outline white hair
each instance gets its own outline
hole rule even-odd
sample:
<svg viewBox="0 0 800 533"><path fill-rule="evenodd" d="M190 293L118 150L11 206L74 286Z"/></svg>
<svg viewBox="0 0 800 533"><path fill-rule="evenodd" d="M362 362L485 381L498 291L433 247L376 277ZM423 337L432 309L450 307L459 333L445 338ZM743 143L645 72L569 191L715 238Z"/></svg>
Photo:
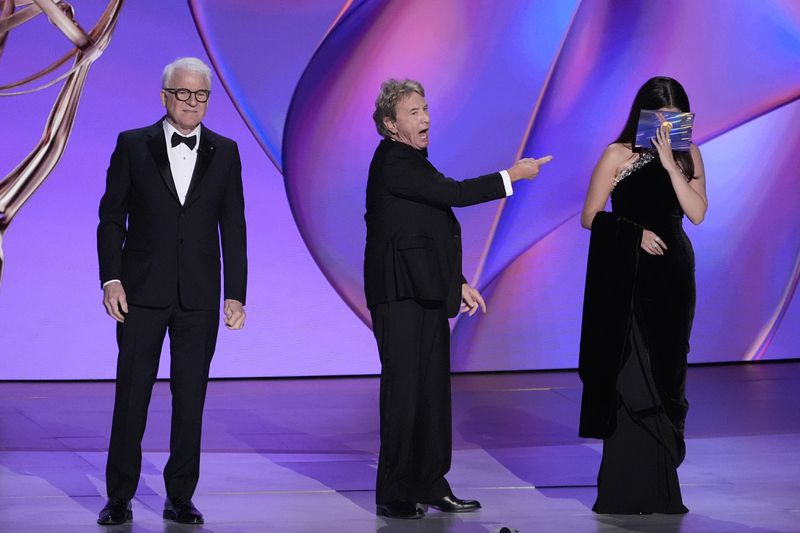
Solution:
<svg viewBox="0 0 800 533"><path fill-rule="evenodd" d="M190 71L201 75L207 82L210 88L211 80L211 68L201 60L194 57L183 57L175 60L164 68L162 76L162 88L168 88L174 74L178 70Z"/></svg>

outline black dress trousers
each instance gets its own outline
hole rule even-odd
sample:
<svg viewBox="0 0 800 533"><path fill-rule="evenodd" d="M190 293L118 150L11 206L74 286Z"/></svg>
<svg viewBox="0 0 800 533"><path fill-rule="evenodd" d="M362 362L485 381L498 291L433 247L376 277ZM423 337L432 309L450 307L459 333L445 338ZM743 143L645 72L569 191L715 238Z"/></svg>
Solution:
<svg viewBox="0 0 800 533"><path fill-rule="evenodd" d="M115 402L106 474L108 497L124 500L133 499L139 480L142 456L141 444L153 385L156 379L162 345L167 331L170 339L170 387L172 395L172 413L170 443L170 455L164 473L167 496L174 501L192 498L199 476L202 415L211 361L215 347L219 324L219 310L191 310L184 307L177 299L170 307L158 308L131 305L123 323L117 325L118 357Z"/></svg>
<svg viewBox="0 0 800 533"><path fill-rule="evenodd" d="M381 443L377 478L376 501L379 505L397 501L418 502L437 499L449 494L451 490L444 476L450 470L452 438L449 344L450 335L446 309L443 302L430 302L412 298L374 305L371 314L382 366L380 392L380 427Z"/></svg>

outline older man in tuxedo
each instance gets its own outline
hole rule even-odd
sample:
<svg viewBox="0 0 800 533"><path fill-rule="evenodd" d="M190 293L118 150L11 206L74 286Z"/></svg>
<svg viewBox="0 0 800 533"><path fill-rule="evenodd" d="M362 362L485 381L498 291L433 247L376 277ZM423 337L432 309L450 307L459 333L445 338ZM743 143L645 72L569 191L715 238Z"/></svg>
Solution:
<svg viewBox="0 0 800 533"><path fill-rule="evenodd" d="M455 498L445 477L451 462L451 410L448 318L456 315L462 302L471 316L480 308L487 310L483 298L476 289L468 285L462 273L461 228L451 208L468 206L512 195L514 181L533 178L550 158L519 160L512 168L461 182L443 176L426 158L431 123L422 85L414 80L390 80L382 84L373 116L379 134L383 137L375 152L369 170L366 198L367 236L364 267L365 292L381 359L380 422L381 443L376 488L377 515L398 518L421 518L424 512L417 504L426 504L445 512L469 512L480 508L478 501Z"/></svg>
<svg viewBox="0 0 800 533"><path fill-rule="evenodd" d="M162 344L167 331L170 338L170 386L173 401L169 459L164 469L167 498L163 518L183 523L203 524L203 517L191 501L199 476L202 415L210 366L219 327L220 287L220 236L224 273L224 322L229 329L243 328L247 270L245 221L240 159L236 142L215 133L201 123L209 104L211 70L197 58L180 58L163 69L161 96L167 115L152 125L120 134L107 171L106 189L100 203L97 235L100 275L107 313L117 321L118 358L115 401L106 475L108 500L97 521L107 526L132 520L131 500L135 494L141 470L141 445L152 388L157 375Z"/></svg>

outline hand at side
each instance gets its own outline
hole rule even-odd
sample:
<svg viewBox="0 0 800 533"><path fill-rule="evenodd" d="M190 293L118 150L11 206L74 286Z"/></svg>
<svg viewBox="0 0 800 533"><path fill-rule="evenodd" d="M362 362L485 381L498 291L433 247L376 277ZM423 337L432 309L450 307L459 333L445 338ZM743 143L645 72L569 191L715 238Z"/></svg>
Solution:
<svg viewBox="0 0 800 533"><path fill-rule="evenodd" d="M106 310L107 314L120 323L124 323L125 317L124 315L128 313L128 308L126 294L121 282L117 281L112 281L103 288L103 304Z"/></svg>
<svg viewBox="0 0 800 533"><path fill-rule="evenodd" d="M463 313L468 312L468 316L473 316L480 307L485 314L487 309L484 299L478 290L463 282L462 287L462 293L461 297L462 301L462 308L459 312Z"/></svg>
<svg viewBox="0 0 800 533"><path fill-rule="evenodd" d="M227 328L233 330L243 329L246 316L243 304L237 300L229 299L224 300L224 321Z"/></svg>

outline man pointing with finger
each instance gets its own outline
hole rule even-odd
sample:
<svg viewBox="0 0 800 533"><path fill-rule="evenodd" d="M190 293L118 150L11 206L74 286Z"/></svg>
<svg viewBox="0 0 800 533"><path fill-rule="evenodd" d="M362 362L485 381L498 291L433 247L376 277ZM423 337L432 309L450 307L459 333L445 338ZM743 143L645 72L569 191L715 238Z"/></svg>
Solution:
<svg viewBox="0 0 800 533"><path fill-rule="evenodd" d="M540 166L552 158L521 159L510 169L459 182L445 177L427 160L430 128L430 118L421 83L411 80L383 82L373 116L381 140L370 165L366 197L367 236L364 267L365 293L381 358L380 425L381 444L376 487L377 514L394 518L420 518L424 514L418 503L446 512L469 512L480 508L478 501L455 498L445 477L450 468L452 447L448 318L456 315L462 302L471 316L486 305L478 290L468 285L462 273L461 230L451 208L469 206L512 195L514 181L536 177Z"/></svg>
<svg viewBox="0 0 800 533"><path fill-rule="evenodd" d="M100 272L106 310L117 322L118 357L114 411L106 474L108 500L97 521L105 526L132 520L131 500L136 492L141 466L141 445L152 388L157 374L164 336L170 332L170 388L173 400L169 459L163 471L167 496L162 517L178 522L200 524L204 518L191 501L199 476L201 422L209 369L217 338L220 297L220 237L224 271L224 321L229 330L243 328L247 271L245 222L240 159L236 143L201 125L210 97L210 68L196 58L181 58L164 68L161 97L167 115L152 126L120 133L108 170L105 192L100 203L97 235Z"/></svg>

